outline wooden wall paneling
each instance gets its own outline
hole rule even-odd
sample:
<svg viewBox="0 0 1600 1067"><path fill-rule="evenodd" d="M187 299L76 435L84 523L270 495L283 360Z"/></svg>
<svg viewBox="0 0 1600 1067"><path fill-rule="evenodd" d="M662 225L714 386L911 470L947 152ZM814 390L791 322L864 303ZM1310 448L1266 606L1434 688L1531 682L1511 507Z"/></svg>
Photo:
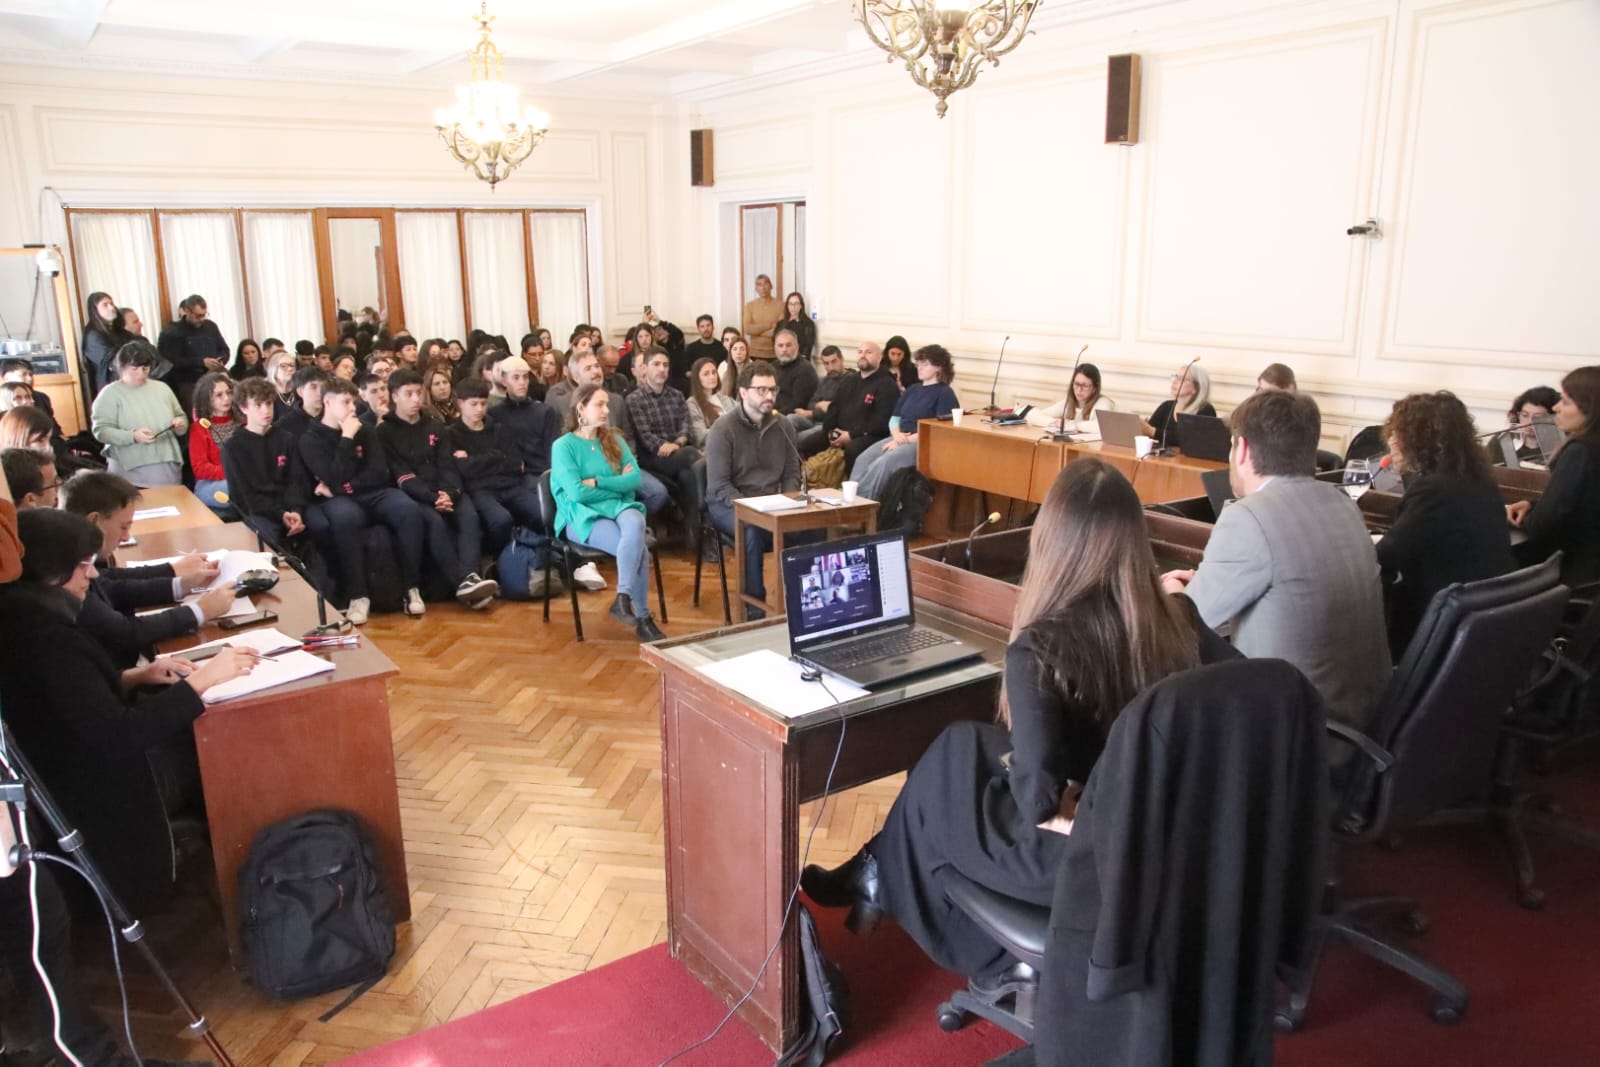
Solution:
<svg viewBox="0 0 1600 1067"><path fill-rule="evenodd" d="M455 213L457 223L459 258L464 318L464 329L469 336L473 329L473 317L467 249L465 235L464 217L466 212L458 209Z"/></svg>
<svg viewBox="0 0 1600 1067"><path fill-rule="evenodd" d="M526 296L530 325L540 325L536 277L536 266L534 260L531 227L532 211L522 211L524 243ZM552 342L559 341L552 332Z"/></svg>

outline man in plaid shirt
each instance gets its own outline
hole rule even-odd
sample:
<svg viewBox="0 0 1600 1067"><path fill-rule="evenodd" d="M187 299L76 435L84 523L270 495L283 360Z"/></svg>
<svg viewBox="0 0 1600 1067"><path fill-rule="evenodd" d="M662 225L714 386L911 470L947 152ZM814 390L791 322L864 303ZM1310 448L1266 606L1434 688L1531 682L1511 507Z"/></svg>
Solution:
<svg viewBox="0 0 1600 1067"><path fill-rule="evenodd" d="M635 362L640 384L625 397L629 416L638 444L638 457L642 467L660 478L685 518L685 526L691 540L697 535L700 503L695 465L703 459L701 452L688 444L689 434L687 402L683 394L667 384L670 373L670 358L666 349L658 346L647 349L642 355L643 363Z"/></svg>

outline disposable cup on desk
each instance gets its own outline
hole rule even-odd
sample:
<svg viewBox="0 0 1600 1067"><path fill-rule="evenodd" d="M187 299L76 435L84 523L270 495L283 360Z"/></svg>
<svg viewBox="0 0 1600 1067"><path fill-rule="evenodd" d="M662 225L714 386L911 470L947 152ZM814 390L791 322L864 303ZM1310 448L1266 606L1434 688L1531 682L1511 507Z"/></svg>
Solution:
<svg viewBox="0 0 1600 1067"><path fill-rule="evenodd" d="M1148 457L1152 453L1154 446L1154 438L1147 435L1136 435L1134 438L1134 445L1136 458L1141 459Z"/></svg>
<svg viewBox="0 0 1600 1067"><path fill-rule="evenodd" d="M855 502L859 486L858 481L844 481L841 487L841 491L844 502L848 504Z"/></svg>
<svg viewBox="0 0 1600 1067"><path fill-rule="evenodd" d="M951 417L952 425L958 427L962 425L964 413L962 409L956 408L951 411Z"/></svg>

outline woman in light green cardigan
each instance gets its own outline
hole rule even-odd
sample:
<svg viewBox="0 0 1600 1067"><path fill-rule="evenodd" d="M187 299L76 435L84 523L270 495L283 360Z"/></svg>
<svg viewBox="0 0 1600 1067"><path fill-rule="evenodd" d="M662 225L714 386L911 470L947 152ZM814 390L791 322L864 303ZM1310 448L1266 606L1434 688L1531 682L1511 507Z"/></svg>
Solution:
<svg viewBox="0 0 1600 1067"><path fill-rule="evenodd" d="M618 594L609 613L620 622L633 627L640 641L655 641L665 636L655 623L648 608L649 560L644 506L635 497L641 479L637 464L621 433L608 425L609 401L605 388L591 382L576 390L566 420L568 432L554 443L551 453L551 489L557 505L556 529L571 539L612 554L618 559Z"/></svg>
<svg viewBox="0 0 1600 1067"><path fill-rule="evenodd" d="M116 355L117 380L105 388L94 400L91 417L93 436L107 446L108 469L142 488L177 485L182 483L182 455L178 440L189 425L172 390L162 382L149 380L150 371L157 358L156 350L147 341L137 340L124 345Z"/></svg>

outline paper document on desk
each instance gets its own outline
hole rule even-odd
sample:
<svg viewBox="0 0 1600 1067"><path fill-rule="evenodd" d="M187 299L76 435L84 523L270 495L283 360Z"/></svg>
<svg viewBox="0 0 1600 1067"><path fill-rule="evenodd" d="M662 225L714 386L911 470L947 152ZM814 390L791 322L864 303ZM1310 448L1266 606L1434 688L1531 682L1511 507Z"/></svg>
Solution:
<svg viewBox="0 0 1600 1067"><path fill-rule="evenodd" d="M206 560L218 566L218 575L205 589L214 589L221 585L235 583L241 574L251 570L275 570L272 554L267 552L244 550L218 549L205 553ZM131 563L131 567L150 566L178 563L184 556L172 556Z"/></svg>
<svg viewBox="0 0 1600 1067"><path fill-rule="evenodd" d="M773 494L761 496L742 498L735 501L760 512L767 513L806 508L807 504L803 499L792 498L781 494Z"/></svg>
<svg viewBox="0 0 1600 1067"><path fill-rule="evenodd" d="M698 670L713 680L788 718L792 718L865 696L868 691L832 674L825 674L826 689L822 683L802 681L802 665L771 650L762 650L703 666Z"/></svg>
<svg viewBox="0 0 1600 1067"><path fill-rule="evenodd" d="M159 658L188 655L198 650L226 645L251 648L263 655L286 649L298 648L302 643L301 639L290 636L275 628L268 628L245 631L170 653L163 653Z"/></svg>
<svg viewBox="0 0 1600 1067"><path fill-rule="evenodd" d="M133 516L135 522L144 520L180 516L180 510L175 506L170 505L146 509L136 509Z"/></svg>
<svg viewBox="0 0 1600 1067"><path fill-rule="evenodd" d="M229 608L221 617L246 617L256 613L256 609L252 600L248 597L238 597ZM170 606L164 606L139 610L135 612L136 616L145 616L168 610ZM181 603L187 605L198 601L202 594L196 593L186 597Z"/></svg>
<svg viewBox="0 0 1600 1067"><path fill-rule="evenodd" d="M276 658L260 660L249 674L212 687L202 697L204 703L210 705L262 691L336 669L333 662L303 651L284 653Z"/></svg>

